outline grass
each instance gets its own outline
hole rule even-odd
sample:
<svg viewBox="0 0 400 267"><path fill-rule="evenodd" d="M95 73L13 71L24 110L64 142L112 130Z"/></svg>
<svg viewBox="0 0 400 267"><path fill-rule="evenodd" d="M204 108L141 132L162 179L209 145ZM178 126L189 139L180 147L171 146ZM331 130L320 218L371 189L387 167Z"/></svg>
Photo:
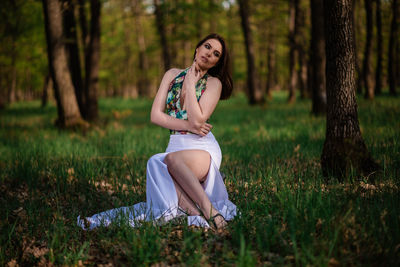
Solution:
<svg viewBox="0 0 400 267"><path fill-rule="evenodd" d="M149 124L150 100L100 99L101 124L85 134L59 130L52 126L57 114L54 105L39 109L40 102L15 103L0 113L0 226L1 232L0 265L16 263L23 265L89 265L106 264L123 265L184 264L197 266L210 265L313 265L317 266L356 265L400 265L400 173L400 99L382 95L372 102L359 98L359 119L364 139L372 155L384 168L383 176L373 185L351 176L345 184L333 180L326 184L322 178L319 160L325 136L325 119L310 116L311 102L303 100L288 106L284 92L277 92L269 103L262 107L250 107L242 95L220 103L211 120L214 127L213 132L220 144L223 154L222 171L227 175L226 184L230 198L238 207L240 213L224 233L218 234L199 228L185 226L185 222L176 220L161 227L146 224L139 228L132 228L124 223L91 231L84 231L76 226L77 215L88 216L112 208L134 204L145 200L145 168L147 160L154 154L164 151L168 141L169 131Z"/></svg>

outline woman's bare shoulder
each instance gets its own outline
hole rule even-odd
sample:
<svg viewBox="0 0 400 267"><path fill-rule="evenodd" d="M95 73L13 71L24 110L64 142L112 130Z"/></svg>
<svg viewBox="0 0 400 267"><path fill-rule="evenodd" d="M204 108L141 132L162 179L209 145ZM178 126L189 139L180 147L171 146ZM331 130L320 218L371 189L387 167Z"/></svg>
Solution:
<svg viewBox="0 0 400 267"><path fill-rule="evenodd" d="M207 85L219 87L222 87L222 84L219 78L213 76L209 76L207 80Z"/></svg>
<svg viewBox="0 0 400 267"><path fill-rule="evenodd" d="M171 77L170 76L173 78L177 76L182 70L183 69L174 68L172 68L167 71L166 72L164 75L165 76Z"/></svg>

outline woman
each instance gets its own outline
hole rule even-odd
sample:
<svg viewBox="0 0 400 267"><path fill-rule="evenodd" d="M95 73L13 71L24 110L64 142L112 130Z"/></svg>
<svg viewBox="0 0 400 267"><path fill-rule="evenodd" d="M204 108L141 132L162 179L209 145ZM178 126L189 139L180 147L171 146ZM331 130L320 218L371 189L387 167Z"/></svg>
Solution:
<svg viewBox="0 0 400 267"><path fill-rule="evenodd" d="M85 220L90 223L89 230L101 224L108 224L121 212L128 214L131 225L136 225L139 220L167 221L181 215L188 215L188 223L207 227L211 225L215 228L219 229L226 226L226 220L231 220L236 214L236 206L229 201L226 189L219 171L221 160L221 152L218 144L211 132L212 126L206 122L213 112L219 100L228 98L232 91L232 81L229 71L229 55L223 38L216 34L210 34L198 43L195 50L193 64L184 70L170 69L165 73L153 103L151 113L151 122L165 128L170 129L171 133L170 140L165 153L156 154L149 159L147 167L146 203L140 203L133 206L133 212L128 208L115 209L95 215ZM78 217L78 224L84 228L82 220Z"/></svg>

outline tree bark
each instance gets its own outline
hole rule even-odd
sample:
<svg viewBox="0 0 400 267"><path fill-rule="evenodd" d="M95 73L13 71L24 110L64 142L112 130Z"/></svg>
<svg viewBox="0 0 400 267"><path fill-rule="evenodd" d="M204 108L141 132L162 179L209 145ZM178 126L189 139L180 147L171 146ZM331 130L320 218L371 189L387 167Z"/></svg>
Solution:
<svg viewBox="0 0 400 267"><path fill-rule="evenodd" d="M274 78L276 74L276 45L275 34L273 31L274 27L275 26L271 25L268 41L267 48L267 69L266 90L266 94L269 99L272 98L272 89L276 86L275 82L276 82Z"/></svg>
<svg viewBox="0 0 400 267"><path fill-rule="evenodd" d="M248 1L244 0L239 0L239 10L244 37L245 43L246 52L247 60L247 81L249 102L251 105L264 103L265 100L262 91L256 87L257 83L257 77L255 68L254 51L254 46L249 21L249 5Z"/></svg>
<svg viewBox="0 0 400 267"><path fill-rule="evenodd" d="M139 48L138 63L138 82L137 84L139 96L149 97L151 94L148 77L148 71L149 67L148 60L146 52L146 47L145 38L142 27L142 23L141 19L142 13L141 1L134 0L133 3L135 12L134 16L135 22L135 29L138 47Z"/></svg>
<svg viewBox="0 0 400 267"><path fill-rule="evenodd" d="M295 90L298 83L298 79L296 69L296 63L298 58L297 39L297 30L298 28L296 24L296 15L298 7L298 0L290 0L289 3L289 44L290 48L289 57L289 75L290 79L289 86L289 90L288 103L292 103L296 100Z"/></svg>
<svg viewBox="0 0 400 267"><path fill-rule="evenodd" d="M307 60L307 56L306 49L307 51L306 38L306 25L305 16L306 16L304 8L301 7L302 3L302 0L298 0L296 11L295 19L297 30L296 29L297 35L296 39L298 54L298 71L297 69L298 84L300 92L300 98L303 99L307 98L309 96L307 88L307 67L308 69Z"/></svg>
<svg viewBox="0 0 400 267"><path fill-rule="evenodd" d="M311 0L311 21L312 26L311 31L310 59L312 67L312 79L311 83L312 93L312 114L317 115L321 115L326 113L327 104L325 82L326 82L325 71L326 60L325 57L325 40L324 33L323 2L319 0Z"/></svg>
<svg viewBox="0 0 400 267"><path fill-rule="evenodd" d="M381 0L376 0L376 14L377 36L377 53L375 79L375 87L374 91L375 95L380 95L382 92L382 65L383 49L382 44L383 40L382 33L382 29L381 8Z"/></svg>
<svg viewBox="0 0 400 267"><path fill-rule="evenodd" d="M400 79L396 77L395 56L396 42L398 33L397 29L398 25L397 26L398 8L398 0L393 0L392 5L392 17L390 35L389 41L388 58L388 71L389 89L389 93L394 96L397 96L396 87L397 84L396 79Z"/></svg>
<svg viewBox="0 0 400 267"><path fill-rule="evenodd" d="M366 176L372 178L370 175L379 169L379 165L374 162L369 153L362 137L358 121L357 106L355 94L355 60L353 34L351 17L353 14L351 0L324 1L325 32L326 44L326 78L327 100L328 104L327 109L327 119L326 136L321 157L321 164L324 177L334 176L341 180L351 174L353 169Z"/></svg>
<svg viewBox="0 0 400 267"><path fill-rule="evenodd" d="M101 5L100 0L91 0L90 5L91 14L90 29L90 39L85 57L85 89L86 107L85 111L84 118L90 121L95 121L98 117L98 103L97 98L99 83L99 76L98 78L100 55L100 17Z"/></svg>
<svg viewBox="0 0 400 267"><path fill-rule="evenodd" d="M365 0L366 20L366 38L364 54L363 67L363 79L365 87L365 98L372 100L374 97L374 91L372 75L371 66L371 60L370 60L372 52L373 23L372 12L373 14L372 4L372 0Z"/></svg>
<svg viewBox="0 0 400 267"><path fill-rule="evenodd" d="M48 47L48 55L50 71L53 81L58 107L58 115L57 125L63 128L75 127L81 125L86 125L82 119L74 92L74 88L68 66L65 47L62 22L61 3L57 0L43 0L43 4L45 17L46 34Z"/></svg>
<svg viewBox="0 0 400 267"><path fill-rule="evenodd" d="M79 22L81 30L81 40L84 50L85 51L86 51L89 44L89 38L86 15L85 8L85 0L78 0L79 4L78 6Z"/></svg>
<svg viewBox="0 0 400 267"><path fill-rule="evenodd" d="M52 81L50 75L51 74L47 74L44 80L44 82L42 92L41 103L41 107L43 107L47 106L48 100L48 91L53 85L52 86Z"/></svg>
<svg viewBox="0 0 400 267"><path fill-rule="evenodd" d="M82 73L81 68L79 51L77 33L77 26L74 12L75 10L74 1L70 0L64 1L64 8L63 13L65 34L66 38L66 44L69 66L73 83L78 104L81 114L85 114L85 106L84 87L82 77Z"/></svg>
<svg viewBox="0 0 400 267"><path fill-rule="evenodd" d="M160 38L160 42L162 49L164 65L164 70L166 71L170 69L171 67L171 61L170 50L167 39L166 34L165 22L164 15L164 6L162 3L161 5L159 0L154 0L155 13L157 29Z"/></svg>
<svg viewBox="0 0 400 267"><path fill-rule="evenodd" d="M357 24L355 21L355 17L361 17L352 15L352 22L353 26L352 27L353 33L354 51L356 59L355 63L356 73L356 92L358 93L362 93L363 85L363 78L360 67L358 55L358 47L357 42L356 27L358 30L360 24L358 19ZM357 0L352 0L352 5L353 11L353 15L357 7L356 4L357 4Z"/></svg>

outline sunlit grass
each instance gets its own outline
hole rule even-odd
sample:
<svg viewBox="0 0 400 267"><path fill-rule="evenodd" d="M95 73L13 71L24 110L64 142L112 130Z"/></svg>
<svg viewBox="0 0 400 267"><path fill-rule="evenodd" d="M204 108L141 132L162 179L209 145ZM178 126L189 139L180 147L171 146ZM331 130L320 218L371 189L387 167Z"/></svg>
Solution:
<svg viewBox="0 0 400 267"><path fill-rule="evenodd" d="M343 184L333 181L326 184L322 178L319 161L325 136L325 118L310 116L311 104L309 100L299 100L296 104L287 105L285 92L276 92L272 101L261 107L249 107L243 94L220 103L210 121L214 127L213 132L220 144L223 154L221 169L226 175L226 185L231 199L239 208L241 215L235 218L224 233L217 235L209 231L191 227L178 220L161 227L149 224L133 229L124 223L86 233L76 226L77 215L88 216L111 208L131 205L145 200L145 169L148 158L152 155L164 151L168 141L169 131L148 123L152 100L100 99L101 122L86 133L61 131L52 126L57 114L54 104L42 109L38 101L14 104L0 113L0 209L2 216L0 223L1 233L0 264L4 265L14 261L26 265L50 262L59 265L89 264L146 265L163 262L167 264L182 263L189 265L261 265L266 264L287 265L328 265L399 264L400 252L400 205L399 182L400 156L400 99L381 96L372 102L359 98L359 117L363 136L372 155L384 168L384 174L373 186L360 178L353 177Z"/></svg>

